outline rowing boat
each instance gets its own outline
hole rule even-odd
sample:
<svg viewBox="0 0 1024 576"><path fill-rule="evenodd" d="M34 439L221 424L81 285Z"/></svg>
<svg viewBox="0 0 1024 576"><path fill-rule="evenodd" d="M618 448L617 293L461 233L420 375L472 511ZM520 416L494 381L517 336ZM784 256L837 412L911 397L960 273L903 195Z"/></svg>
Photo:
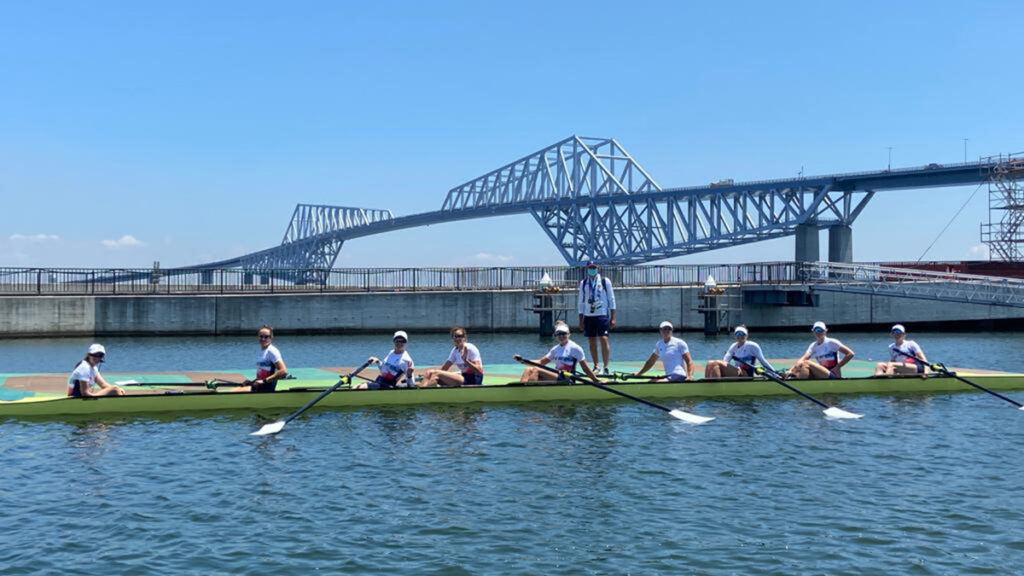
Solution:
<svg viewBox="0 0 1024 576"><path fill-rule="evenodd" d="M198 387L175 387L170 383L197 380L198 373L161 374L132 374L130 378L145 385L132 386L130 395L121 397L71 398L54 393L54 384L67 376L57 375L0 375L0 397L18 397L0 402L0 417L34 417L113 414L182 413L238 410L275 414L298 408L337 381L337 376L343 369L300 369L292 372L298 377L280 382L278 392L271 394L232 393ZM432 404L509 403L552 401L572 402L615 399L610 393L586 385L557 383L511 383L519 366L489 366L486 385L477 387L381 390L338 390L323 400L318 407L402 406ZM862 394L941 393L969 391L973 388L950 377L940 375L870 378L873 363L854 360L843 371L852 377L836 380L800 380L800 388L810 394ZM610 382L610 386L637 396L655 399L715 398L794 395L771 380L757 379L700 380L684 383ZM957 373L991 389L1002 390L1024 390L1024 374L965 369L957 369ZM621 363L616 368L635 369L636 363ZM208 379L214 374L239 375L231 372L203 372ZM107 381L116 381L124 376L110 374Z"/></svg>

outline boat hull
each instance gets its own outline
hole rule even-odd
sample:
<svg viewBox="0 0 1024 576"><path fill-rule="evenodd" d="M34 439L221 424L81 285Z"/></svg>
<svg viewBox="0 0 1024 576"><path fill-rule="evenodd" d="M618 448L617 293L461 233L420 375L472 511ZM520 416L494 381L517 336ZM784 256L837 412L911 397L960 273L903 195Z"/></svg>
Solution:
<svg viewBox="0 0 1024 576"><path fill-rule="evenodd" d="M277 414L300 407L335 382L328 380L289 381L288 389L270 394L233 393L211 391L163 393L158 390L121 397L79 398L36 396L0 403L0 417L78 416L112 414L185 413L238 410ZM382 390L340 390L327 396L317 407L330 408L448 404L598 401L616 399L614 395L591 386L577 384L538 383L522 385L514 384L476 387ZM771 380L730 379L715 381L703 380L686 383L615 383L612 387L640 397L654 399L683 399L776 396L796 396ZM859 394L947 393L976 390L954 378L942 376L917 376L886 378L850 378L838 380L807 380L795 382L801 390L814 395ZM1024 373L971 376L978 384L997 390L1024 390Z"/></svg>

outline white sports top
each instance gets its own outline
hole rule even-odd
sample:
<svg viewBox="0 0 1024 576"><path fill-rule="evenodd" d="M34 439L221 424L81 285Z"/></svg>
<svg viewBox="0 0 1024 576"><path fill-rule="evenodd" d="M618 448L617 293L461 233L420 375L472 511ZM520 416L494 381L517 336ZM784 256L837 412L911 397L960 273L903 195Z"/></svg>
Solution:
<svg viewBox="0 0 1024 576"><path fill-rule="evenodd" d="M897 346L895 342L889 344L890 360L892 362L897 362L913 364L918 363L914 360L896 352L897 349L905 353L915 357L923 353L919 345L914 340L904 340L903 345Z"/></svg>
<svg viewBox="0 0 1024 576"><path fill-rule="evenodd" d="M585 354L582 348L578 345L570 340L564 345L557 345L550 350L544 357L550 360L554 361L556 370L574 371L578 363L585 360Z"/></svg>
<svg viewBox="0 0 1024 576"><path fill-rule="evenodd" d="M806 353L810 359L814 360L823 367L830 369L834 368L839 362L839 349L843 346L840 340L832 338L826 337L820 345L816 340L808 347Z"/></svg>
<svg viewBox="0 0 1024 576"><path fill-rule="evenodd" d="M687 343L678 337L671 337L667 344L663 339L659 339L656 345L654 352L661 360L666 374L675 374L683 376L687 376L684 359L684 355L689 352Z"/></svg>
<svg viewBox="0 0 1024 576"><path fill-rule="evenodd" d="M775 370L769 362L765 359L762 351L759 345L755 342L748 340L743 346L739 346L738 342L734 342L728 350L723 359L724 362L730 363L746 371L746 367L736 362L732 362L733 358L738 359L753 367L755 364L755 360L765 367L774 372Z"/></svg>
<svg viewBox="0 0 1024 576"><path fill-rule="evenodd" d="M463 358L462 354L457 347L453 347L447 360L457 366L460 372L464 374L470 372L470 367ZM480 352L476 346L468 342L465 343L466 353L466 359L470 361L479 362L482 364Z"/></svg>

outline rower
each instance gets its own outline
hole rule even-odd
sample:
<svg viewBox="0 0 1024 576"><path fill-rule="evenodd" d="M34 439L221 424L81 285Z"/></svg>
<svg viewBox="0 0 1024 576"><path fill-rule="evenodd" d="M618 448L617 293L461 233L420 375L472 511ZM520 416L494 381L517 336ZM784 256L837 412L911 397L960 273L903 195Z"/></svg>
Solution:
<svg viewBox="0 0 1024 576"><path fill-rule="evenodd" d="M459 327L453 327L450 332L454 345L445 363L438 369L427 369L423 380L418 387L440 387L478 386L483 384L483 376L484 372L481 355L477 347L467 341L467 336L465 328ZM458 372L448 371L453 365L458 368Z"/></svg>
<svg viewBox="0 0 1024 576"><path fill-rule="evenodd" d="M838 340L827 336L828 329L824 322L818 320L812 327L815 338L803 355L787 373L786 378L805 379L830 379L841 378L841 368L854 358L854 352ZM839 357L840 352L843 356L840 361Z"/></svg>
<svg viewBox="0 0 1024 576"><path fill-rule="evenodd" d="M354 388L358 389L369 389L373 390L384 389L405 388L413 386L414 380L413 376L414 368L413 360L406 349L408 338L407 332L399 330L393 334L393 348L383 360L373 356L369 357L369 362L380 365L380 373L376 379L370 382L361 384ZM405 380L400 383L399 379L404 376Z"/></svg>
<svg viewBox="0 0 1024 576"><path fill-rule="evenodd" d="M632 376L639 377L653 367L658 358L661 358L666 377L653 380L655 382L682 382L693 378L694 367L687 343L681 339L673 336L673 325L668 321L664 321L658 326L661 337L654 350L640 370Z"/></svg>
<svg viewBox="0 0 1024 576"><path fill-rule="evenodd" d="M287 368L279 351L273 344L273 328L265 324L258 331L258 337L260 349L257 356L257 367L256 378L252 380L246 379L234 392L270 393L275 392L278 381L287 376Z"/></svg>
<svg viewBox="0 0 1024 576"><path fill-rule="evenodd" d="M570 339L570 331L568 325L563 322L558 322L555 326L554 332L558 342L546 355L534 362L545 365L553 360L555 362L554 371L561 372L575 373L577 366L581 367L586 375L596 382L597 377L585 359L585 354L582 348ZM528 367L523 370L520 382L529 382L559 380L559 376L547 370L535 367Z"/></svg>
<svg viewBox="0 0 1024 576"><path fill-rule="evenodd" d="M905 374L925 374L928 365L928 361L922 349L915 341L906 339L906 331L903 325L897 324L891 328L891 335L894 340L889 346L890 362L881 362L876 365L875 376ZM905 354L912 356L913 358L903 355ZM900 354L897 350L904 353Z"/></svg>
<svg viewBox="0 0 1024 576"><path fill-rule="evenodd" d="M85 357L76 367L69 377L67 395L73 397L124 396L125 392L122 388L108 384L99 372L99 365L104 362L105 350L101 344L92 344L88 349Z"/></svg>
<svg viewBox="0 0 1024 576"><path fill-rule="evenodd" d="M755 342L748 340L748 329L743 325L738 325L733 332L736 340L730 347L721 361L717 360L709 361L705 369L705 378L715 378L745 376L753 377L753 368L755 361L775 373L775 371L771 364L766 360L759 345ZM736 365L735 360L740 361L740 366Z"/></svg>

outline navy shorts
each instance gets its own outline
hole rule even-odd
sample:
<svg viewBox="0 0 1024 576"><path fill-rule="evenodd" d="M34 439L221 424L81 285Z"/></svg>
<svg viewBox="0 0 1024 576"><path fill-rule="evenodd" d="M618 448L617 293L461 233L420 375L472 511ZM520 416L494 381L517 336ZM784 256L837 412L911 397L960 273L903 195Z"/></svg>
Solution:
<svg viewBox="0 0 1024 576"><path fill-rule="evenodd" d="M483 374L474 372L472 373L462 373L463 381L464 379L463 385L483 385Z"/></svg>
<svg viewBox="0 0 1024 576"><path fill-rule="evenodd" d="M250 389L251 393L272 393L276 391L277 381L271 382L264 382L260 384L253 383Z"/></svg>
<svg viewBox="0 0 1024 576"><path fill-rule="evenodd" d="M666 375L666 379L670 382L683 382L687 380L687 376L683 374L670 373Z"/></svg>
<svg viewBox="0 0 1024 576"><path fill-rule="evenodd" d="M385 378L383 375L377 377L374 381L368 383L367 388L372 390L385 389L392 389L396 388L397 378L393 380Z"/></svg>
<svg viewBox="0 0 1024 576"><path fill-rule="evenodd" d="M606 336L609 334L610 326L610 318L607 316L584 316L584 335L589 338L595 337Z"/></svg>

